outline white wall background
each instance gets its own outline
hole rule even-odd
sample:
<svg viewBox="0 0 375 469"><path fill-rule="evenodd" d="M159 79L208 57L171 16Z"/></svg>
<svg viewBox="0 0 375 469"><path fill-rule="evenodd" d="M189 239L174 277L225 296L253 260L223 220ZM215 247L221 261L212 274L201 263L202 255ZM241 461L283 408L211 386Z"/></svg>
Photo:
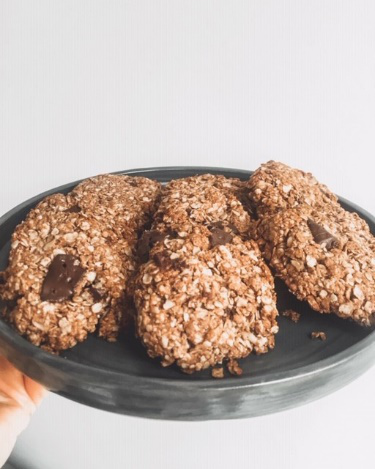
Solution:
<svg viewBox="0 0 375 469"><path fill-rule="evenodd" d="M1 213L38 192L89 175L135 167L166 165L214 165L253 169L271 157L313 172L336 192L375 212L373 193L375 142L375 2L371 0L210 0L117 0L0 0L0 152L1 166L0 209ZM115 468L162 469L249 467L290 469L372 467L374 434L371 420L375 415L375 368L346 388L318 402L281 414L250 420L230 422L186 423L156 422L113 415L81 406L52 395L47 398L15 449L12 460L31 469Z"/></svg>

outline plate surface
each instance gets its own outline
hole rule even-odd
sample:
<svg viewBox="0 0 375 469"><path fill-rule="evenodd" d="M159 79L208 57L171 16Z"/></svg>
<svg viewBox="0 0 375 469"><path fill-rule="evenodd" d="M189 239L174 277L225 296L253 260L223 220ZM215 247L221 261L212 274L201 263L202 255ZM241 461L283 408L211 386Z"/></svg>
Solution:
<svg viewBox="0 0 375 469"><path fill-rule="evenodd" d="M16 333L8 324L0 319L0 351L20 370L58 394L81 403L113 412L150 418L180 420L206 420L250 417L280 411L317 399L338 389L353 380L371 366L375 360L375 331L338 318L333 315L322 315L310 309L308 305L295 299L281 282L277 280L276 285L279 312L289 308L301 313L301 319L297 325L284 316L279 318L280 331L276 337L276 348L272 351L261 356L252 355L239 361L244 373L240 378L227 375L220 380L211 379L209 370L186 376L175 367L162 368L157 360L149 359L141 344L130 334L121 337L117 343L108 343L92 335L84 342L58 356L51 355L32 345ZM70 191L79 181L42 193L18 206L0 218L0 269L4 269L7 264L11 234L16 226L41 199L53 193ZM242 170L198 167L166 167L124 171L119 173L149 177L164 182L177 178L206 173L219 174L247 179L252 172ZM370 224L371 231L375 234L375 217L350 202L340 199L341 204L350 211L355 211ZM327 335L326 342L310 340L309 334L313 331L324 331Z"/></svg>

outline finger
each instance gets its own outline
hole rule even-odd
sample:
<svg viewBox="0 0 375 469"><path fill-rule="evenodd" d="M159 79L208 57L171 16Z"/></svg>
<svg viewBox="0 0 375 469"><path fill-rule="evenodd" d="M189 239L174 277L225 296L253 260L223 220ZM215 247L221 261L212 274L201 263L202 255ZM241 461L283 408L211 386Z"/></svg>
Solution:
<svg viewBox="0 0 375 469"><path fill-rule="evenodd" d="M41 385L30 378L26 376L24 376L24 386L27 393L33 402L37 405L42 401L43 397L47 394L47 390Z"/></svg>
<svg viewBox="0 0 375 469"><path fill-rule="evenodd" d="M39 404L46 392L42 386L20 372L7 360L4 357L0 356L0 393L7 396L16 402L21 406L33 409L35 405Z"/></svg>
<svg viewBox="0 0 375 469"><path fill-rule="evenodd" d="M22 373L15 368L5 357L1 356L0 357L0 378L4 380L7 380L12 379L12 381L17 380L17 381L22 383L22 381L20 381L20 377L22 377Z"/></svg>
<svg viewBox="0 0 375 469"><path fill-rule="evenodd" d="M14 401L19 403L20 405L24 405L25 401L29 401L30 399L26 393L23 380L23 375L8 361L4 357L0 357L0 393L3 397L6 396L10 399Z"/></svg>
<svg viewBox="0 0 375 469"><path fill-rule="evenodd" d="M0 405L0 427L1 429L5 428L10 434L17 436L26 428L30 421L31 416L33 412L33 408L26 409L15 404L13 405Z"/></svg>

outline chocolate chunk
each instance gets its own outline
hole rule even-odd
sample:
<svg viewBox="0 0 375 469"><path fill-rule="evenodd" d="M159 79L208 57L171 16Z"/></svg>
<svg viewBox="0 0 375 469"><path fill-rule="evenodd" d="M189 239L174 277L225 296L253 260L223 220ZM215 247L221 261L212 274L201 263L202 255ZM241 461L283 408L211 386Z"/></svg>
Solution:
<svg viewBox="0 0 375 469"><path fill-rule="evenodd" d="M78 213L82 210L81 209L78 205L75 205L66 210L69 213Z"/></svg>
<svg viewBox="0 0 375 469"><path fill-rule="evenodd" d="M168 234L160 232L156 230L151 230L149 231L145 231L142 236L138 244L137 254L141 262L144 263L148 261L149 257L149 252L152 247L158 242L164 241Z"/></svg>
<svg viewBox="0 0 375 469"><path fill-rule="evenodd" d="M74 288L81 278L85 270L81 266L78 258L68 254L58 254L52 261L50 265L42 287L41 297L42 301L55 301L57 302L69 299L73 296Z"/></svg>
<svg viewBox="0 0 375 469"><path fill-rule="evenodd" d="M151 246L152 246L158 242L164 241L168 234L160 232L156 230L151 230L149 233L149 238Z"/></svg>
<svg viewBox="0 0 375 469"><path fill-rule="evenodd" d="M95 302L99 302L103 297L103 296L99 290L92 286L89 286L89 290Z"/></svg>
<svg viewBox="0 0 375 469"><path fill-rule="evenodd" d="M239 233L239 232L235 225L234 225L230 223L226 226L236 235L240 234Z"/></svg>
<svg viewBox="0 0 375 469"><path fill-rule="evenodd" d="M171 264L171 260L169 256L166 252L157 252L153 257L153 259L156 265L161 268L163 269L168 268Z"/></svg>
<svg viewBox="0 0 375 469"><path fill-rule="evenodd" d="M235 314L236 314L236 310L233 308L226 308L224 312L228 318L230 318L232 321Z"/></svg>
<svg viewBox="0 0 375 469"><path fill-rule="evenodd" d="M231 242L233 238L233 236L231 233L227 232L222 229L218 228L215 228L211 229L211 234L210 239L212 248L219 245L223 245Z"/></svg>
<svg viewBox="0 0 375 469"><path fill-rule="evenodd" d="M210 229L215 228L224 229L224 223L222 221L219 221L211 223L209 227Z"/></svg>
<svg viewBox="0 0 375 469"><path fill-rule="evenodd" d="M339 246L339 242L337 238L326 230L320 225L309 219L307 222L309 228L313 236L315 242L322 245L324 244L328 250Z"/></svg>
<svg viewBox="0 0 375 469"><path fill-rule="evenodd" d="M128 182L128 184L134 187L137 187L138 185L138 183L136 179L129 178L127 182Z"/></svg>
<svg viewBox="0 0 375 469"><path fill-rule="evenodd" d="M239 233L239 232L235 225L231 224L232 223L225 224L221 221L219 221L211 224L210 223L209 229L212 231L217 228L223 230L226 228L230 230L235 234L238 235Z"/></svg>

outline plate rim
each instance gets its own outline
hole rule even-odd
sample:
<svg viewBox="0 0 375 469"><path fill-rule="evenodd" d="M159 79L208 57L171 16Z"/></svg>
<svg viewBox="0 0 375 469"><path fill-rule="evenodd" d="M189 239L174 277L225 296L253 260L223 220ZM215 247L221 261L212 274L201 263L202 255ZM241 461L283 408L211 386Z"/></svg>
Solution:
<svg viewBox="0 0 375 469"><path fill-rule="evenodd" d="M35 360L49 367L53 368L79 376L84 369L91 376L95 373L95 380L102 377L104 379L109 376L118 378L122 378L123 383L133 380L145 385L156 382L167 387L203 389L214 388L218 390L224 390L264 386L299 379L319 373L331 368L337 367L350 360L375 344L375 328L366 337L342 351L323 359L314 362L310 364L275 373L268 372L260 376L239 376L234 380L229 378L218 381L211 378L202 378L196 380L155 376L143 376L104 368L98 365L82 364L47 352L32 344L19 334L0 317L0 337L6 340L8 344L22 350L29 360ZM163 166L157 167L136 168L101 174L128 174L132 175L164 171L197 171L201 174L208 173L215 173L219 174L223 172L242 173L244 177L249 177L254 171L234 168L198 166ZM0 227L17 212L49 195L59 192L76 185L88 178L84 178L58 186L42 192L18 204L0 217ZM375 224L375 217L370 212L345 198L338 196L340 202L348 205ZM275 353L275 348L267 353Z"/></svg>

